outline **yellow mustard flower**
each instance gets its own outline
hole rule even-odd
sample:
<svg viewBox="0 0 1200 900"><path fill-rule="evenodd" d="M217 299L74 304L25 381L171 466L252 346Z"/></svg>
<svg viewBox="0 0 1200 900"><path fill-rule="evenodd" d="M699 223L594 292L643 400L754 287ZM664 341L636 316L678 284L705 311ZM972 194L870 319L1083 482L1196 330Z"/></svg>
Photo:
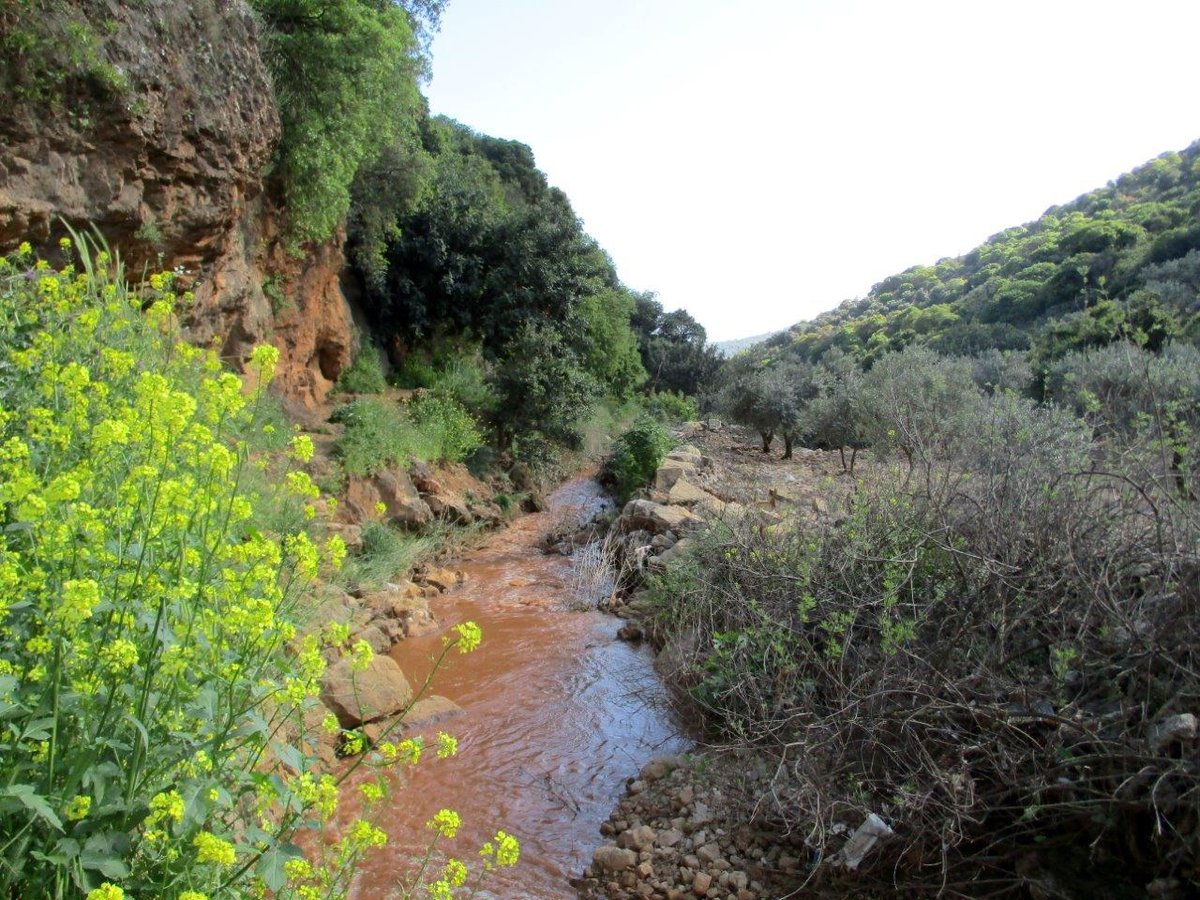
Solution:
<svg viewBox="0 0 1200 900"><path fill-rule="evenodd" d="M461 825L461 818L455 811L444 808L434 814L433 818L426 823L428 828L447 838L454 838Z"/></svg>
<svg viewBox="0 0 1200 900"><path fill-rule="evenodd" d="M86 818L91 809L92 803L92 797L84 795L75 795L68 805L64 813L66 819L70 821L78 821Z"/></svg>
<svg viewBox="0 0 1200 900"><path fill-rule="evenodd" d="M455 630L459 636L457 642L460 653L470 653L480 645L482 638L482 630L474 621L466 621L455 626Z"/></svg>
<svg viewBox="0 0 1200 900"><path fill-rule="evenodd" d="M236 851L233 844L218 837L210 832L202 831L196 835L193 844L197 851L197 860L202 863L213 863L225 867L233 865L236 860Z"/></svg>
<svg viewBox="0 0 1200 900"><path fill-rule="evenodd" d="M458 750L458 743L455 737L445 732L439 732L437 736L438 740L437 757L443 759L455 756Z"/></svg>

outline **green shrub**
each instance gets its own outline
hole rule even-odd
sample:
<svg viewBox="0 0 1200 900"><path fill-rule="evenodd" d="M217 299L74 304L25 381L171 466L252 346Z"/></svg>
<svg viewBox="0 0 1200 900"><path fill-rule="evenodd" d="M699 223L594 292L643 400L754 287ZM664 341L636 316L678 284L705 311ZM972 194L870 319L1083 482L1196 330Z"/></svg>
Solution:
<svg viewBox="0 0 1200 900"><path fill-rule="evenodd" d="M362 526L362 551L348 558L339 581L350 588L363 591L380 589L384 583L406 575L438 548L439 540L437 534L411 535L381 522L369 521Z"/></svg>
<svg viewBox="0 0 1200 900"><path fill-rule="evenodd" d="M578 429L582 435L581 449L585 458L592 461L600 461L606 459L611 453L614 442L618 436L629 428L645 411L639 397L635 397L625 400L618 400L610 397L605 398L594 404L584 415Z"/></svg>
<svg viewBox="0 0 1200 900"><path fill-rule="evenodd" d="M332 445L347 474L361 476L373 475L393 465L406 465L419 443L418 437L410 420L396 404L380 398L369 397L357 400L334 411L332 421L341 423L345 429Z"/></svg>
<svg viewBox="0 0 1200 900"><path fill-rule="evenodd" d="M648 415L643 415L614 442L612 454L606 463L604 477L612 486L621 503L626 502L637 489L651 480L665 455L672 445L672 438L660 424Z"/></svg>
<svg viewBox="0 0 1200 900"><path fill-rule="evenodd" d="M325 240L345 218L351 204L350 186L361 165L398 139L411 126L422 105L416 81L421 65L406 10L392 3L367 3L360 0L253 0L252 5L263 23L264 54L273 78L282 129L278 164L285 186L292 243Z"/></svg>
<svg viewBox="0 0 1200 900"><path fill-rule="evenodd" d="M408 465L409 459L416 458L433 462L461 462L483 443L472 417L458 404L447 398L423 392L404 408L382 398L369 397L357 400L334 411L332 419L344 425L344 432L333 444L347 474L363 476L373 475L393 465Z"/></svg>
<svg viewBox="0 0 1200 900"><path fill-rule="evenodd" d="M648 408L651 413L661 420L671 424L679 424L685 422L697 420L700 416L699 407L696 399L682 393L669 391L652 392L648 402Z"/></svg>
<svg viewBox="0 0 1200 900"><path fill-rule="evenodd" d="M450 398L477 417L487 416L495 411L498 399L489 381L489 371L479 351L454 353L440 362L432 374L427 385L434 394Z"/></svg>
<svg viewBox="0 0 1200 900"><path fill-rule="evenodd" d="M348 393L363 394L380 394L387 387L383 372L384 364L381 351L373 344L364 344L350 365L339 374L336 385L337 390Z"/></svg>
<svg viewBox="0 0 1200 900"><path fill-rule="evenodd" d="M417 455L426 460L442 462L461 462L482 445L483 440L472 417L461 405L451 398L430 393L425 393L416 397L409 405L409 413L416 429Z"/></svg>

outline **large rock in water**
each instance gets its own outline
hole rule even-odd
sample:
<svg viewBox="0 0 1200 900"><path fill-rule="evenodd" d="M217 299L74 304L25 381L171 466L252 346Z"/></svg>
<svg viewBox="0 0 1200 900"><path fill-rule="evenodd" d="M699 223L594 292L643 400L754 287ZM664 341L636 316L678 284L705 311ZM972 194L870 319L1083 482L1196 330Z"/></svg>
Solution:
<svg viewBox="0 0 1200 900"><path fill-rule="evenodd" d="M408 705L414 695L411 686L397 663L388 656L375 656L365 671L357 673L352 672L350 659L343 659L328 669L321 695L322 701L337 717L343 728L351 728L395 714Z"/></svg>

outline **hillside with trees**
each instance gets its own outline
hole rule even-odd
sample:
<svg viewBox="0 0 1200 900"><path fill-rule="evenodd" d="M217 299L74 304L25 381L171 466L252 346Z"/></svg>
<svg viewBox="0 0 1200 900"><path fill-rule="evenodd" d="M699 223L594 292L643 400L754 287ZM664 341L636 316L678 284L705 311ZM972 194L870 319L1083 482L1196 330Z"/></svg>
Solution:
<svg viewBox="0 0 1200 900"><path fill-rule="evenodd" d="M870 293L726 362L709 403L720 415L758 435L754 445L717 446L786 467L789 480L756 513L727 519L656 574L638 605L654 638L671 651L677 691L703 717L715 745L756 755L774 775L760 797L784 834L799 829L815 859L802 884L828 891L1081 896L1099 889L1189 897L1198 883L1195 611L1200 570L1200 245L1200 143L1180 153L1169 153L1027 226L1007 230L969 254L887 278ZM777 511L777 498L816 492L812 514ZM847 835L866 824L874 837L864 858ZM742 493L761 504L754 485L720 485L722 498ZM825 471L825 487L803 481L806 464Z"/></svg>
<svg viewBox="0 0 1200 900"><path fill-rule="evenodd" d="M1070 351L1142 335L1155 348L1171 337L1194 342L1200 339L1200 223L1200 141L1179 152L1169 152L1070 203L1051 208L1039 220L1002 231L966 255L908 269L875 285L864 298L851 300L766 342L773 350L792 352L812 362L834 347L869 364L890 351L918 344L946 354L971 355L990 350L1031 350L1035 362L1048 362Z"/></svg>

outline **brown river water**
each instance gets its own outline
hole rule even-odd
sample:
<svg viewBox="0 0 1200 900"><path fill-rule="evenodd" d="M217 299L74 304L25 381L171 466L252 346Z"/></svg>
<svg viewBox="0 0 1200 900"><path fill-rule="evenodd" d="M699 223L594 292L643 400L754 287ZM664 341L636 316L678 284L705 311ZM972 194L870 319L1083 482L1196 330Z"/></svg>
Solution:
<svg viewBox="0 0 1200 900"><path fill-rule="evenodd" d="M549 496L546 511L523 517L458 562L468 581L434 601L433 611L444 626L471 619L483 628L483 645L471 655L451 653L430 690L457 702L465 711L425 731L430 738L442 729L459 738L458 757L437 761L428 742L426 757L394 797L381 825L389 834L389 844L371 854L351 890L354 900L397 897L396 884L430 842L425 824L440 807L459 812L464 823L454 841L442 841L438 847L478 868L478 848L500 828L518 837L522 850L518 866L490 874L478 896L512 900L575 897L568 879L581 873L602 839L598 829L624 791L624 780L654 756L682 751L688 745L671 713L648 650L614 640L619 620L597 611L572 609L579 581L573 559L542 553L537 544L544 531L568 517L586 518L605 503L595 482L576 478ZM442 645L440 634L401 642L391 652L415 686L421 685Z"/></svg>

